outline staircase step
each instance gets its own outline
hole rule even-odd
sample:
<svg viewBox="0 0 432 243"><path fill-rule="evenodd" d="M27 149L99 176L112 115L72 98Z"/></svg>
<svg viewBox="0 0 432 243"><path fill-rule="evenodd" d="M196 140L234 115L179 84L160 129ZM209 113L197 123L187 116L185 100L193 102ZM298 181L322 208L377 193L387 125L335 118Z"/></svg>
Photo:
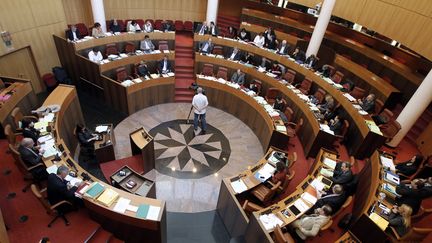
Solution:
<svg viewBox="0 0 432 243"><path fill-rule="evenodd" d="M109 232L105 230L101 227L99 226L96 231L91 234L89 238L84 242L87 243L104 243L108 242L111 237L112 237L112 233Z"/></svg>
<svg viewBox="0 0 432 243"><path fill-rule="evenodd" d="M175 56L177 58L188 58L192 59L194 56L192 53L176 53Z"/></svg>
<svg viewBox="0 0 432 243"><path fill-rule="evenodd" d="M174 100L177 103L191 103L193 97L188 97L176 96Z"/></svg>

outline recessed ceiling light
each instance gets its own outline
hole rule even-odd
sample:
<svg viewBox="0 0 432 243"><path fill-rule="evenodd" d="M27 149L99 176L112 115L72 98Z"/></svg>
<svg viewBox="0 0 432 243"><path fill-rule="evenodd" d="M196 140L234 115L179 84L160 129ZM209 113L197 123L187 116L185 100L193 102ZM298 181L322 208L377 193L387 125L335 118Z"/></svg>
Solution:
<svg viewBox="0 0 432 243"><path fill-rule="evenodd" d="M197 169L194 167L192 171L195 173L197 172Z"/></svg>

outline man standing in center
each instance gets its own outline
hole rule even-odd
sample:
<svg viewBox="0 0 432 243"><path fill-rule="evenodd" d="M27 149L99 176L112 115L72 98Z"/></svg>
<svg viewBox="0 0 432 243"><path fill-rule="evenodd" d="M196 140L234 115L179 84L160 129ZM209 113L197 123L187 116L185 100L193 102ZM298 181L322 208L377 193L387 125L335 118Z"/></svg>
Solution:
<svg viewBox="0 0 432 243"><path fill-rule="evenodd" d="M193 97L192 104L192 105L194 109L194 132L196 132L198 128L198 120L201 119L201 129L202 127L201 135L205 134L206 132L206 122L205 118L206 114L206 109L208 105L208 101L207 97L203 94L203 90L200 86L197 90L197 94Z"/></svg>

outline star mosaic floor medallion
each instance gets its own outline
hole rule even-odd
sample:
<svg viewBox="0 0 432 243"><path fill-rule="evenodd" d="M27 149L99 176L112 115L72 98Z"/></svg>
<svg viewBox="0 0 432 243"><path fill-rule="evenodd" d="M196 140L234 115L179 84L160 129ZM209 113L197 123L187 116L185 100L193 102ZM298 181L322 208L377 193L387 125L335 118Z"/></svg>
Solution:
<svg viewBox="0 0 432 243"><path fill-rule="evenodd" d="M207 124L206 134L194 136L193 124L187 124L185 120L174 120L172 121L164 122L152 129L148 132L154 137L154 142L156 170L163 174L178 178L184 179L201 178L208 175L214 174L227 164L231 152L229 142L222 132L211 125Z"/></svg>

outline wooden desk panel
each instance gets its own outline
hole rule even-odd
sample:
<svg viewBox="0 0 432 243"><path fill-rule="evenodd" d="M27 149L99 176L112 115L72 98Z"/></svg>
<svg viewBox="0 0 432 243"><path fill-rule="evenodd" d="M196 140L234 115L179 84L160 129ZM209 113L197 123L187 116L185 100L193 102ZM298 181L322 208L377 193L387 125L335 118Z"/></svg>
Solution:
<svg viewBox="0 0 432 243"><path fill-rule="evenodd" d="M123 42L134 41L140 41L144 39L145 35L149 35L150 39L155 40L175 40L175 32L155 32L147 33L141 32L139 33L122 33L119 35L110 36L102 38L88 40L76 43L73 43L76 52L77 51L85 49L89 49L96 46L106 45L106 44Z"/></svg>
<svg viewBox="0 0 432 243"><path fill-rule="evenodd" d="M118 193L122 197L130 199L132 205L137 206L143 204L147 204L161 207L161 210L158 221L154 221L137 218L135 212L127 211L123 214L118 213L113 210L114 205L107 207L93 201L92 199L84 198L84 202L92 218L98 222L106 229L111 232L116 236L127 242L141 242L145 240L150 240L153 242L166 242L166 210L164 201L137 196L111 186L100 181L82 168L77 162L73 161L69 148L74 145L72 141L66 142L67 140L76 139L71 128L77 124L83 122L83 118L76 91L74 86L60 85L48 96L43 105L45 106L57 104L61 106L60 110L56 115L56 119L54 127L57 132L55 137L57 144L63 144L64 139L65 150L68 156L57 163L67 165L65 159L71 159L77 168L79 176L83 172L87 173L93 181L97 181L104 186L112 189ZM52 165L52 161L48 159L44 160L46 166Z"/></svg>
<svg viewBox="0 0 432 243"><path fill-rule="evenodd" d="M15 107L19 107L22 113L29 116L31 111L37 103L37 98L30 81L18 78L14 78L5 76L0 76L3 81L13 83L9 87L4 90L5 92L11 89L15 91L8 100L4 102L1 102L0 109L0 137L4 138L4 127L8 124L12 125L12 129L15 129L15 123L10 115Z"/></svg>

